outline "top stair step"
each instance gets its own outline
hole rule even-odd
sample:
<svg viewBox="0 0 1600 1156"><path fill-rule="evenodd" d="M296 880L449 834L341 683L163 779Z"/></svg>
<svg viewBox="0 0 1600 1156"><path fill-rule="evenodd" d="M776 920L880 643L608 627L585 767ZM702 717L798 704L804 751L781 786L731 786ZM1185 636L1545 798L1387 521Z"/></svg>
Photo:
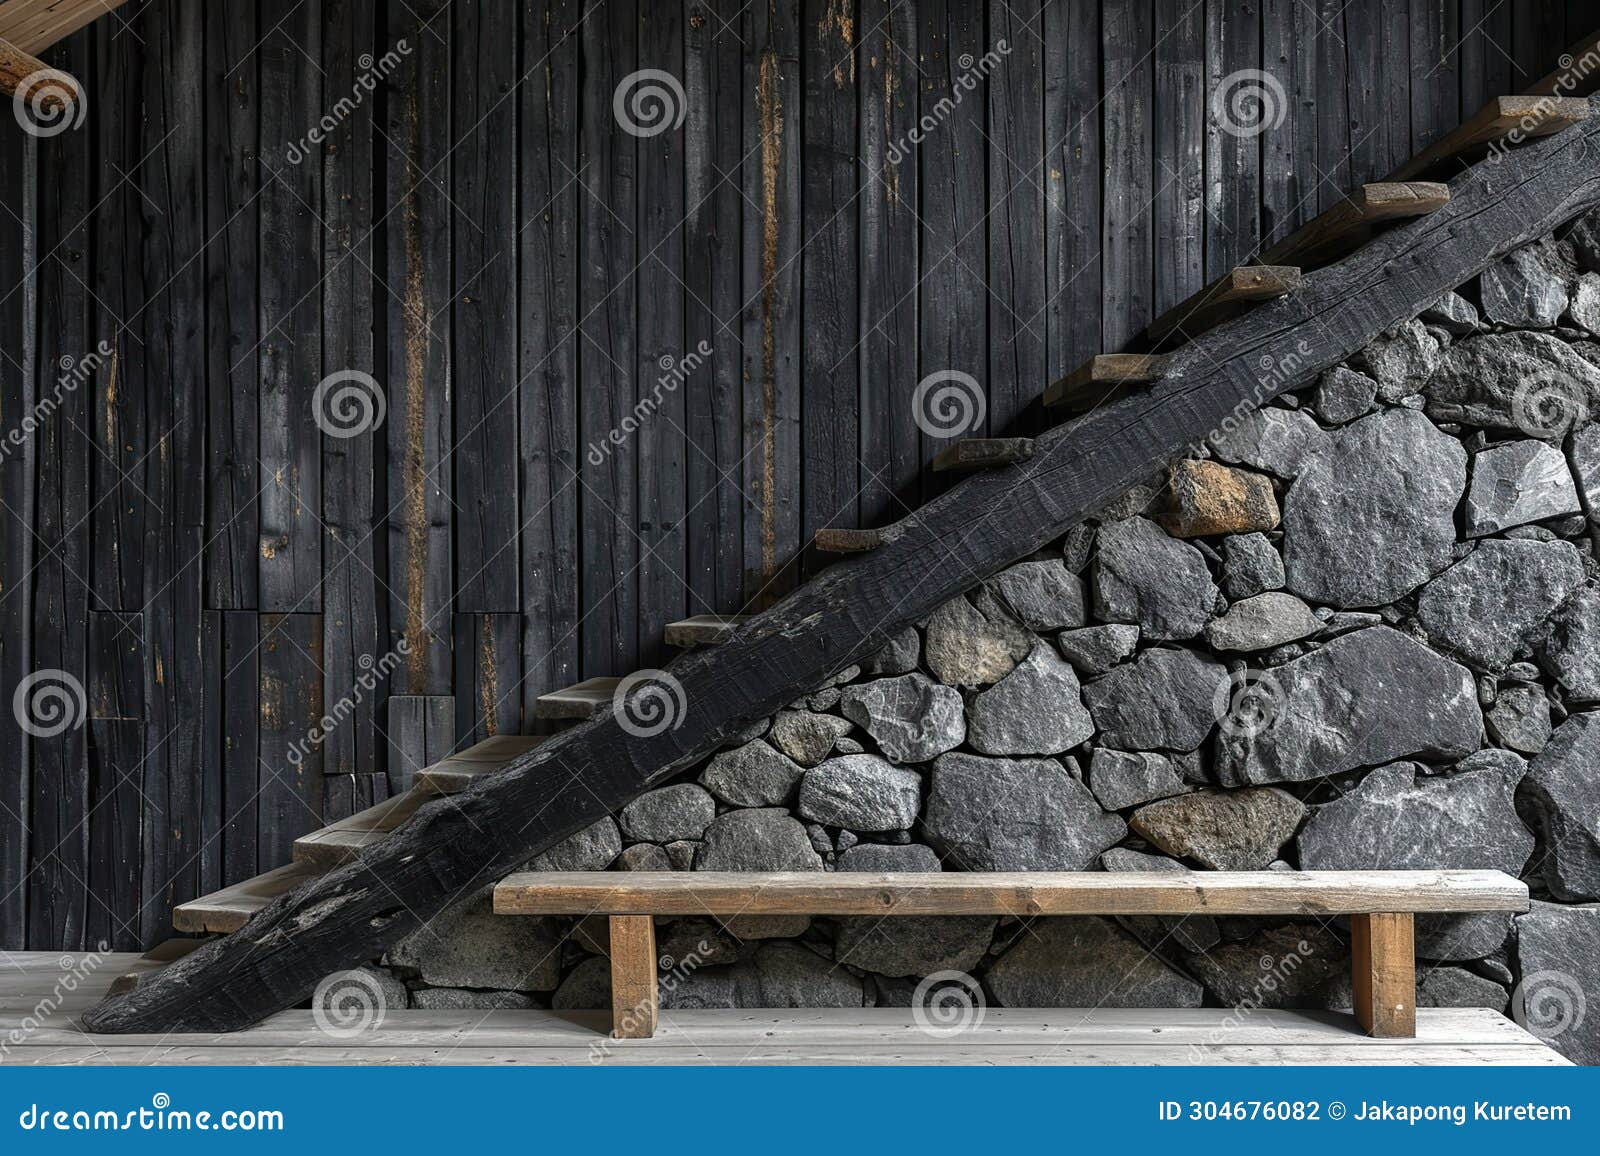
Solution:
<svg viewBox="0 0 1600 1156"><path fill-rule="evenodd" d="M1557 132L1586 120L1589 114L1588 101L1580 98L1543 95L1514 95L1494 98L1477 113L1401 166L1385 180L1405 181L1433 174L1436 169L1445 169L1444 175L1455 175L1446 168L1449 161L1469 162L1478 159L1493 146L1505 147Z"/></svg>

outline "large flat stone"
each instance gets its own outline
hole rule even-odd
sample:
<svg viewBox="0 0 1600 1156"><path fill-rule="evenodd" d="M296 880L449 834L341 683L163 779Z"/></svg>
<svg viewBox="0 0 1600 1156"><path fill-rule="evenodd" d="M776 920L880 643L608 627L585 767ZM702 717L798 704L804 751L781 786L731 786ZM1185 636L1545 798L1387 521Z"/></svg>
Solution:
<svg viewBox="0 0 1600 1156"><path fill-rule="evenodd" d="M1516 916L1518 983L1512 999L1512 1014L1519 1024L1577 1064L1600 1065L1600 906L1573 907L1534 901L1529 912Z"/></svg>
<svg viewBox="0 0 1600 1156"><path fill-rule="evenodd" d="M1586 712L1570 716L1555 731L1546 747L1530 761L1521 796L1540 833L1544 878L1556 898L1572 901L1600 900L1600 712Z"/></svg>
<svg viewBox="0 0 1600 1156"><path fill-rule="evenodd" d="M1170 468L1159 519L1161 526L1170 534L1180 538L1204 537L1265 531L1277 527L1280 515L1271 480L1264 475L1230 467L1209 460L1183 460Z"/></svg>
<svg viewBox="0 0 1600 1156"><path fill-rule="evenodd" d="M695 869L705 871L770 871L823 870L822 859L812 847L804 826L782 809L745 809L726 812L711 823L696 856Z"/></svg>
<svg viewBox="0 0 1600 1156"><path fill-rule="evenodd" d="M1551 617L1547 633L1537 644L1536 651L1539 665L1562 685L1570 701L1585 703L1600 701L1600 587L1589 584L1582 587Z"/></svg>
<svg viewBox="0 0 1600 1156"><path fill-rule="evenodd" d="M1600 414L1600 367L1580 356L1573 347L1548 333L1520 331L1476 336L1454 344L1424 388L1428 414L1436 419L1498 429L1519 430L1531 437L1559 438L1591 415Z"/></svg>
<svg viewBox="0 0 1600 1156"><path fill-rule="evenodd" d="M448 909L395 945L386 957L392 966L416 973L427 984L438 987L480 988L522 992L554 990L559 984L562 935L555 920L542 918L507 918L493 914L491 889L487 889L472 898Z"/></svg>
<svg viewBox="0 0 1600 1156"><path fill-rule="evenodd" d="M1085 598L1082 580L1068 569L1061 559L1023 561L1010 567L985 582L984 593L994 599L997 608L1031 630L1041 632L1080 627L1085 624Z"/></svg>
<svg viewBox="0 0 1600 1156"><path fill-rule="evenodd" d="M1049 755L1065 752L1090 737L1095 727L1082 701L1077 674L1048 643L1038 641L1027 659L989 689L973 695L967 706L966 742L977 752L993 755Z"/></svg>
<svg viewBox="0 0 1600 1156"><path fill-rule="evenodd" d="M866 730L890 761L898 763L925 762L959 745L966 737L967 727L960 692L935 682L918 672L901 676L876 680L847 687L843 691L839 709L852 721Z"/></svg>
<svg viewBox="0 0 1600 1156"><path fill-rule="evenodd" d="M934 611L928 620L925 631L924 654L930 668L940 681L949 686L977 687L994 683L1010 672L1031 651L1032 639L1028 632L1009 620L985 616L963 596L958 596Z"/></svg>
<svg viewBox="0 0 1600 1156"><path fill-rule="evenodd" d="M997 921L993 916L867 916L839 919L836 943L836 961L883 975L917 977L952 970L970 973L987 953Z"/></svg>
<svg viewBox="0 0 1600 1156"><path fill-rule="evenodd" d="M714 799L702 787L692 783L677 783L644 793L624 807L619 817L623 833L629 839L662 844L678 840L698 840L715 816L716 808Z"/></svg>
<svg viewBox="0 0 1600 1156"><path fill-rule="evenodd" d="M922 776L914 771L893 766L885 760L870 754L837 756L806 772L800 788L798 815L827 826L872 832L909 829L916 819L922 798Z"/></svg>
<svg viewBox="0 0 1600 1156"><path fill-rule="evenodd" d="M1227 682L1227 670L1219 663L1190 649L1151 649L1084 686L1084 697L1103 744L1120 750L1161 750L1192 751L1200 746L1217 721L1215 705L1218 688Z"/></svg>
<svg viewBox="0 0 1600 1156"><path fill-rule="evenodd" d="M1476 454L1472 462L1472 476L1464 509L1466 532L1470 538L1494 534L1511 527L1580 512L1578 494L1566 459L1559 449L1537 439L1523 439L1490 447Z"/></svg>
<svg viewBox="0 0 1600 1156"><path fill-rule="evenodd" d="M1218 592L1202 554L1193 546L1170 536L1146 518L1130 518L1101 526L1096 540L1097 550L1091 567L1095 615L1103 621L1138 625L1146 641L1191 639L1201 631L1215 606Z"/></svg>
<svg viewBox="0 0 1600 1156"><path fill-rule="evenodd" d="M756 739L714 755L699 777L700 784L724 803L742 807L761 807L781 805L789 801L806 770L763 739Z"/></svg>
<svg viewBox="0 0 1600 1156"><path fill-rule="evenodd" d="M613 862L622 850L621 834L616 822L609 814L531 859L526 869L536 871L592 871L603 870Z"/></svg>
<svg viewBox="0 0 1600 1156"><path fill-rule="evenodd" d="M1279 849L1292 837L1307 810L1301 802L1278 788L1250 788L1227 791L1203 791L1159 800L1139 809L1129 822L1135 832L1166 853L1218 870L1237 871L1265 870L1278 856Z"/></svg>
<svg viewBox="0 0 1600 1156"><path fill-rule="evenodd" d="M1304 411L1267 406L1241 418L1211 437L1209 444L1218 458L1225 462L1247 466L1287 479L1297 475L1307 459L1331 445L1330 436ZM1344 379L1335 377L1331 382L1325 374L1326 391L1323 396L1323 404L1332 404L1328 394L1338 390ZM1344 369L1344 374L1371 384L1374 391L1377 383ZM1371 407L1372 393L1368 391L1361 412ZM1352 413L1345 421L1360 415Z"/></svg>
<svg viewBox="0 0 1600 1156"><path fill-rule="evenodd" d="M1557 608L1567 600L1583 581L1584 570L1579 552L1568 542L1510 541L1493 539L1480 542L1467 556L1426 585L1417 601L1417 621L1434 645L1478 669L1497 673L1531 647L1531 642Z"/></svg>

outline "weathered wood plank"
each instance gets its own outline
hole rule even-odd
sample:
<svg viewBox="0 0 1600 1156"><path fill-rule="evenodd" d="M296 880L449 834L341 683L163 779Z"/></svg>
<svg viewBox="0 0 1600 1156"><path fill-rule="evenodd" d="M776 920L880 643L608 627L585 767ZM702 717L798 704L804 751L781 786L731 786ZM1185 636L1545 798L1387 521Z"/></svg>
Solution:
<svg viewBox="0 0 1600 1156"><path fill-rule="evenodd" d="M1045 12L1046 62L1045 88L1047 139L1046 181L1047 315L1048 375L1055 380L1103 349L1101 295L1102 146L1099 126L1101 14L1100 4L1049 5Z"/></svg>
<svg viewBox="0 0 1600 1156"><path fill-rule="evenodd" d="M1205 279L1213 283L1260 249L1260 134L1283 107L1275 92L1261 78L1261 10L1255 0L1213 0L1206 4L1206 82L1203 97L1206 113L1205 180Z"/></svg>
<svg viewBox="0 0 1600 1156"><path fill-rule="evenodd" d="M544 737L502 734L487 739L418 771L415 777L416 787L440 794L453 794L466 789L479 777L497 772L507 766L517 757L544 741Z"/></svg>
<svg viewBox="0 0 1600 1156"><path fill-rule="evenodd" d="M1127 387L1147 385L1160 377L1165 358L1161 355L1145 354L1101 354L1090 359L1048 387L1043 396L1045 407L1066 406L1075 411L1087 411L1129 392Z"/></svg>
<svg viewBox="0 0 1600 1156"><path fill-rule="evenodd" d="M740 624L749 619L747 615L702 614L668 624L664 632L664 640L668 645L685 648L703 645L715 645L725 640Z"/></svg>
<svg viewBox="0 0 1600 1156"><path fill-rule="evenodd" d="M1436 182L1389 182L1364 184L1287 237L1266 249L1259 258L1263 265L1293 265L1308 267L1322 264L1357 247L1370 238L1372 227L1382 222L1405 219L1430 213L1449 201L1448 185Z"/></svg>
<svg viewBox="0 0 1600 1156"><path fill-rule="evenodd" d="M321 751L310 739L322 712L321 624L319 615L270 614L259 617L259 742L257 830L257 854L262 863L281 863L289 859L294 838L320 824L323 801Z"/></svg>
<svg viewBox="0 0 1600 1156"><path fill-rule="evenodd" d="M494 907L499 914L776 914L887 915L978 914L1043 915L1130 914L1344 914L1382 912L1524 911L1528 905L1527 884L1497 871L1259 872L1205 872L1186 873L1078 872L884 874L826 873L527 872L512 875L495 886Z"/></svg>
<svg viewBox="0 0 1600 1156"><path fill-rule="evenodd" d="M454 699L441 696L392 696L387 701L388 715L387 776L391 794L400 794L412 787L417 772L445 758L455 747Z"/></svg>
<svg viewBox="0 0 1600 1156"><path fill-rule="evenodd" d="M1543 77L1524 87L1527 92L1540 95L1580 96L1594 91L1600 84L1600 28L1575 42L1563 53L1555 68Z"/></svg>
<svg viewBox="0 0 1600 1156"><path fill-rule="evenodd" d="M670 668L689 704L673 726L643 734L609 713L543 743L477 789L427 805L370 855L284 897L236 936L207 945L130 995L97 1007L85 1019L95 1031L239 1027L304 998L324 975L356 959L372 958L463 891L506 872L734 737L746 724L790 702L797 686L818 685L837 670L882 648L895 633L984 576L1037 549L1232 415L1264 400L1258 365L1263 355L1299 368L1273 384L1279 391L1298 387L1513 248L1600 203L1600 173L1591 162L1600 128L1587 123L1456 178L1446 207L1387 231L1347 260L1311 275L1300 293L1262 306L1171 354L1167 373L1148 396L1124 399L1039 438L1034 458L1009 470L975 473L898 525L879 550L831 568L741 630L727 644L684 654ZM252 963L243 982L237 963L248 955ZM265 936L275 943L270 953L257 950ZM488 844L473 832L499 832Z"/></svg>
<svg viewBox="0 0 1600 1156"><path fill-rule="evenodd" d="M1205 67L1204 62L1205 6L1184 0L1157 0L1155 7L1155 73L1153 133L1155 195L1153 256L1154 264L1153 314L1157 316L1204 286L1205 187L1204 178Z"/></svg>
<svg viewBox="0 0 1600 1156"><path fill-rule="evenodd" d="M618 1039L648 1039L655 1033L658 1007L657 970L654 920L649 916L625 916L612 917L609 921L609 946L611 970L612 1037Z"/></svg>
<svg viewBox="0 0 1600 1156"><path fill-rule="evenodd" d="M613 676L603 676L585 680L572 686L541 695L535 702L536 717L549 720L581 720L594 718L606 705L610 704L621 679Z"/></svg>
<svg viewBox="0 0 1600 1156"><path fill-rule="evenodd" d="M257 615L251 611L222 611L221 616L220 738L222 756L218 765L223 818L221 864L221 883L233 884L255 875L260 868L257 852L259 796L260 668L260 642Z"/></svg>
<svg viewBox="0 0 1600 1156"><path fill-rule="evenodd" d="M339 866L387 836L414 813L435 792L415 785L410 791L384 800L296 839L293 845L293 862L327 870Z"/></svg>
<svg viewBox="0 0 1600 1156"><path fill-rule="evenodd" d="M456 730L455 746L462 748L500 733L518 733L522 728L522 615L516 614L463 613L455 616L455 703L452 715Z"/></svg>
<svg viewBox="0 0 1600 1156"><path fill-rule="evenodd" d="M227 934L237 930L275 899L303 883L320 875L321 869L308 864L292 862L218 891L189 901L174 908L172 915L175 929L182 932Z"/></svg>
<svg viewBox="0 0 1600 1156"><path fill-rule="evenodd" d="M1153 112L1150 94L1154 86L1153 10L1149 0L1105 0L1102 6L1102 66L1105 89L1103 121L1105 167L1102 230L1102 321L1105 348L1121 349L1156 317L1154 302L1154 232L1152 207L1159 178L1153 170Z"/></svg>
<svg viewBox="0 0 1600 1156"><path fill-rule="evenodd" d="M1411 913L1373 912L1353 915L1351 919L1352 989L1356 1017L1368 1034L1380 1038L1408 1037L1415 1034L1416 1014L1416 982L1414 948L1414 917Z"/></svg>
<svg viewBox="0 0 1600 1156"><path fill-rule="evenodd" d="M873 550L883 543L883 531L875 528L826 528L817 531L813 541L817 550L828 553L859 553Z"/></svg>
<svg viewBox="0 0 1600 1156"><path fill-rule="evenodd" d="M1475 115L1397 168L1385 179L1390 182L1411 180L1447 168L1450 162L1465 163L1477 160L1491 146L1508 147L1557 132L1583 121L1590 115L1588 102L1577 97L1501 96L1492 100Z"/></svg>
<svg viewBox="0 0 1600 1156"><path fill-rule="evenodd" d="M121 6L127 0L9 0L0 9L0 39L23 51L36 53L65 38L78 29ZM114 30L118 22L114 19L111 23Z"/></svg>
<svg viewBox="0 0 1600 1156"><path fill-rule="evenodd" d="M1151 324L1146 335L1153 345L1174 337L1191 341L1196 335L1258 302L1282 296L1295 291L1302 283L1302 272L1295 266L1251 265L1236 268L1164 314Z"/></svg>
<svg viewBox="0 0 1600 1156"><path fill-rule="evenodd" d="M936 472L954 471L992 467L1023 461L1032 456L1034 445L1033 438L1009 437L1005 438L977 438L961 439L938 453L933 460L931 468Z"/></svg>

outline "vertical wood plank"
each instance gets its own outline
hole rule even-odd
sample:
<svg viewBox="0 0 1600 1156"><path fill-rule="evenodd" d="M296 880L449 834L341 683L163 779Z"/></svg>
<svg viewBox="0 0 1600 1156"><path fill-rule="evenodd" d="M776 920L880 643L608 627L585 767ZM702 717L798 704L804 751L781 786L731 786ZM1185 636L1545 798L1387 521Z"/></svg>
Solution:
<svg viewBox="0 0 1600 1156"><path fill-rule="evenodd" d="M223 811L221 867L224 885L233 885L279 864L257 855L260 804L261 664L260 628L256 614L249 611L225 611L221 613L221 691L220 702L222 758L219 767Z"/></svg>
<svg viewBox="0 0 1600 1156"><path fill-rule="evenodd" d="M653 918L647 916L611 916L609 922L613 1025L611 1036L620 1039L652 1038L656 1027L658 1002L655 932Z"/></svg>
<svg viewBox="0 0 1600 1156"><path fill-rule="evenodd" d="M793 561L800 547L800 503L796 487L788 481L797 476L800 462L800 358L801 135L803 119L799 67L801 29L798 0L771 0L749 6L743 17L744 104L742 185L747 204L742 221L744 434L743 460L745 600L759 609L794 585Z"/></svg>
<svg viewBox="0 0 1600 1156"><path fill-rule="evenodd" d="M1107 351L1119 350L1153 320L1154 231L1152 217L1153 179L1152 154L1153 31L1150 5L1139 0L1106 0L1103 11L1103 39L1105 186L1103 223L1103 332Z"/></svg>
<svg viewBox="0 0 1600 1156"><path fill-rule="evenodd" d="M1414 953L1414 917L1409 913L1397 914L1368 914L1351 916L1354 1009L1358 1020L1369 1035L1381 1038L1413 1037L1416 1025L1416 983Z"/></svg>
<svg viewBox="0 0 1600 1156"><path fill-rule="evenodd" d="M1319 184L1314 205L1319 212L1332 208L1356 183L1351 164L1351 105L1344 5L1343 0L1319 0L1314 15L1316 27L1315 63L1317 100L1316 119L1316 143Z"/></svg>
<svg viewBox="0 0 1600 1156"><path fill-rule="evenodd" d="M88 846L87 888L89 900L85 939L89 947L104 942L125 949L141 946L142 878L146 861L143 830L162 804L147 805L142 788L146 709L146 669L142 614L90 611L87 616L88 709L86 786L87 820L82 831Z"/></svg>
<svg viewBox="0 0 1600 1156"><path fill-rule="evenodd" d="M1283 238L1319 214L1319 176L1317 169L1318 126L1318 92L1315 80L1317 13L1299 0L1265 0L1262 11L1262 69L1282 87L1271 127L1262 135L1262 206L1261 243L1266 244Z"/></svg>
<svg viewBox="0 0 1600 1156"><path fill-rule="evenodd" d="M324 711L321 663L322 630L319 614L264 614L259 617L259 796L257 809L258 861L264 865L278 865L290 861L294 838L322 825L323 790L321 749L311 736Z"/></svg>
<svg viewBox="0 0 1600 1156"><path fill-rule="evenodd" d="M522 682L521 617L515 614L457 614L455 629L455 653L456 657L453 749L464 749L495 734L522 734L521 691Z"/></svg>
<svg viewBox="0 0 1600 1156"><path fill-rule="evenodd" d="M1458 120L1464 120L1477 113L1492 97L1512 93L1511 80L1512 62L1506 49L1511 43L1512 6L1495 0L1461 0L1460 17L1461 37L1461 86Z"/></svg>
<svg viewBox="0 0 1600 1156"><path fill-rule="evenodd" d="M579 0L527 1L522 8L523 68L533 72L518 88L520 105L519 302L519 429L522 518L519 549L523 576L520 607L523 617L523 717L532 718L535 697L578 680L578 457L581 452L576 411L578 339L576 332L578 257L577 213L579 37L567 33L581 18Z"/></svg>
<svg viewBox="0 0 1600 1156"><path fill-rule="evenodd" d="M1101 271L1102 157L1099 115L1100 89L1100 7L1098 3L1056 4L1046 11L1047 72L1045 130L1048 147L1046 216L1049 378L1060 379L1086 359L1102 351Z"/></svg>
<svg viewBox="0 0 1600 1156"><path fill-rule="evenodd" d="M854 156L857 113L854 4L849 0L804 0L800 70L803 79L802 156L803 250L801 256L801 308L803 317L801 474L804 478L801 537L807 541L817 530L834 525L854 526L859 513L857 399L858 384L858 233L856 209L858 182Z"/></svg>
<svg viewBox="0 0 1600 1156"><path fill-rule="evenodd" d="M514 612L519 609L517 531L520 524L516 489L498 483L508 462L517 461L517 337L516 140L518 31L518 6L504 3L452 5L452 120L450 219L454 271L451 313L455 439L451 463L455 472L456 520L456 608L463 611Z"/></svg>
<svg viewBox="0 0 1600 1156"><path fill-rule="evenodd" d="M1249 110L1248 92L1262 83L1251 74L1260 70L1260 14L1253 0L1207 0L1207 100L1206 194L1208 228L1206 246L1206 281L1219 277L1257 251L1260 243L1259 214L1260 198L1259 141L1248 112L1241 116L1233 99L1244 92L1243 107Z"/></svg>
<svg viewBox="0 0 1600 1156"><path fill-rule="evenodd" d="M1410 0L1410 66L1411 142L1413 151L1423 150L1459 123L1461 53L1460 49L1459 0Z"/></svg>
<svg viewBox="0 0 1600 1156"><path fill-rule="evenodd" d="M1158 315L1180 303L1204 286L1204 140L1205 108L1204 9L1188 0L1158 0L1155 13L1155 87L1153 129L1155 198L1154 211L1154 310Z"/></svg>
<svg viewBox="0 0 1600 1156"><path fill-rule="evenodd" d="M255 52L260 64L260 158L262 187L259 198L260 346L259 445L261 476L258 576L260 609L278 612L313 612L321 609L321 437L314 398L322 375L320 354L322 245L319 222L322 212L320 171L313 155L306 156L305 133L321 117L321 75L306 62L321 59L321 23L317 8L291 0L261 0L260 21L265 34Z"/></svg>
<svg viewBox="0 0 1600 1156"><path fill-rule="evenodd" d="M919 198L918 165L911 138L918 114L918 21L913 7L888 0L861 0L857 25L860 116L860 269L858 422L861 466L860 524L882 525L921 503L921 436L910 405L917 383L919 228L915 214Z"/></svg>
<svg viewBox="0 0 1600 1156"><path fill-rule="evenodd" d="M454 700L444 696L392 696L387 700L388 722L388 782L390 795L398 795L410 789L417 771L441 759L455 749Z"/></svg>
<svg viewBox="0 0 1600 1156"><path fill-rule="evenodd" d="M1043 10L1014 9L1006 0L989 0L983 71L987 73L988 219L988 328L990 333L988 366L989 428L996 432L1012 430L1046 384L1046 300L1044 84Z"/></svg>

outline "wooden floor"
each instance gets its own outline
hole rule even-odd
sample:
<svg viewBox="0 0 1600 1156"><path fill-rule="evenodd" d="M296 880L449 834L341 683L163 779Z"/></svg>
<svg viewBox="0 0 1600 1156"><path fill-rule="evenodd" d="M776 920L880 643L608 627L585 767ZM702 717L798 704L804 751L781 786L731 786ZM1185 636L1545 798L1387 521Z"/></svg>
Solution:
<svg viewBox="0 0 1600 1156"><path fill-rule="evenodd" d="M79 1031L74 1018L138 957L109 954L75 992L63 995L60 982L78 963L74 956L28 953L0 957L0 1064L140 1065L373 1064L845 1065L854 1064L919 1065L1393 1064L1566 1065L1567 1061L1509 1020L1486 1009L1420 1009L1415 1041L1373 1041L1357 1033L1351 1016L1335 1013L1261 1011L1245 1014L1222 1009L987 1009L980 1021L957 1034L936 1037L922 1030L908 1009L663 1012L659 1033L651 1040L612 1041L605 1034L607 1014L533 1011L389 1011L375 1028L353 1039L334 1039L320 1029L310 1011L286 1011L245 1032L207 1036L88 1036ZM55 1012L36 1018L41 1000L60 1000Z"/></svg>

